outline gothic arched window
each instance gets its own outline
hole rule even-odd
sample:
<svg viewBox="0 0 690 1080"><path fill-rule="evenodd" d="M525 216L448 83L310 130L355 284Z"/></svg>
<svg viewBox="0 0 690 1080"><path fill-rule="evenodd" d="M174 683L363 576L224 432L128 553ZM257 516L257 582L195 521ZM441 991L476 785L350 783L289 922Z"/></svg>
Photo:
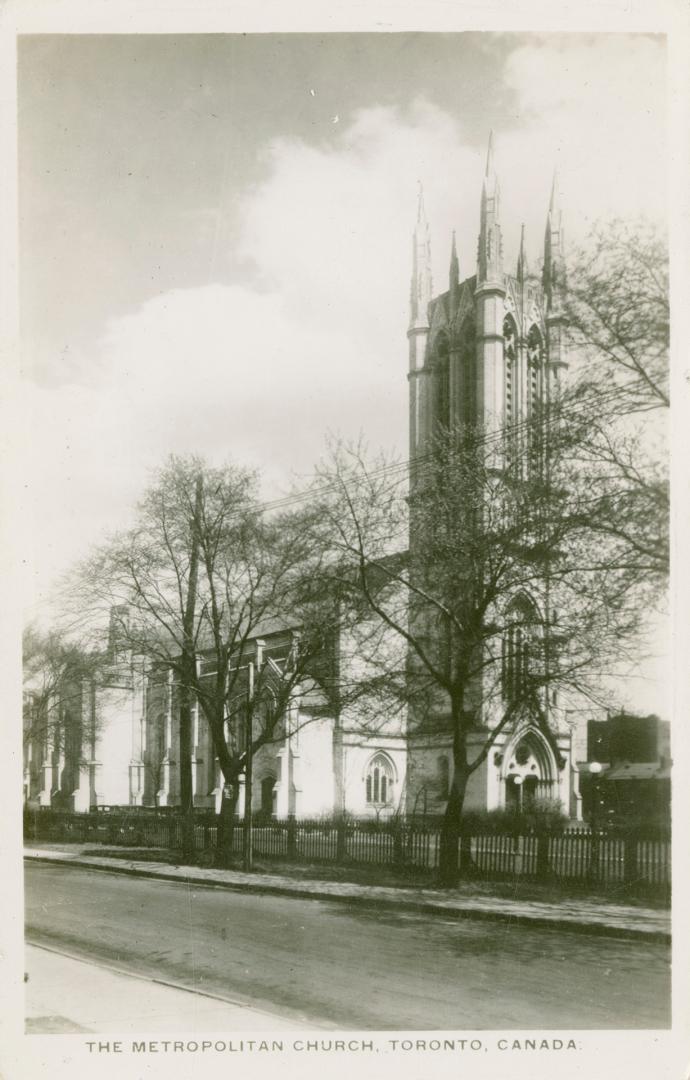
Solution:
<svg viewBox="0 0 690 1080"><path fill-rule="evenodd" d="M520 597L509 608L506 617L503 646L502 671L503 697L509 704L517 703L523 695L528 683L533 663L535 660L538 620L536 611L532 603L525 597Z"/></svg>
<svg viewBox="0 0 690 1080"><path fill-rule="evenodd" d="M542 335L534 324L530 329L527 342L528 376L527 392L528 396L528 408L531 413L539 403L541 399L542 385L543 343Z"/></svg>
<svg viewBox="0 0 690 1080"><path fill-rule="evenodd" d="M435 350L434 378L435 396L434 410L436 423L447 430L450 425L450 382L449 351L448 341L445 335L440 335Z"/></svg>
<svg viewBox="0 0 690 1080"><path fill-rule="evenodd" d="M388 805L392 802L394 773L392 764L388 756L382 753L377 753L369 764L366 775L366 804L382 806Z"/></svg>
<svg viewBox="0 0 690 1080"><path fill-rule="evenodd" d="M505 388L505 421L506 425L512 424L516 417L517 407L517 328L512 316L506 316L503 325Z"/></svg>
<svg viewBox="0 0 690 1080"><path fill-rule="evenodd" d="M527 397L528 417L531 422L528 427L529 463L530 469L538 468L542 456L543 432L541 427L542 419L539 409L542 400L543 388L543 338L537 326L533 325L530 329L527 340Z"/></svg>
<svg viewBox="0 0 690 1080"><path fill-rule="evenodd" d="M476 419L476 399L477 395L476 374L476 337L474 323L468 316L462 324L461 333L462 406L462 418L466 426L472 425Z"/></svg>

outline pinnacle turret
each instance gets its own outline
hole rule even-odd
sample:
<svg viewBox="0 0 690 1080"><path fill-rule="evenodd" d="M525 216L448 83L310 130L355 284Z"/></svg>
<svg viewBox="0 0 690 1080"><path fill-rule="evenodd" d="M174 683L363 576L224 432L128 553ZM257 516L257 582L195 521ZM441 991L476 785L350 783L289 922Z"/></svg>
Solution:
<svg viewBox="0 0 690 1080"><path fill-rule="evenodd" d="M491 130L489 134L485 171L485 178L490 176L494 173L493 156L493 131Z"/></svg>
<svg viewBox="0 0 690 1080"><path fill-rule="evenodd" d="M452 235L451 254L449 272L449 287L450 307L452 313L456 310L459 293L459 263L456 244L456 234L454 229Z"/></svg>
<svg viewBox="0 0 690 1080"><path fill-rule="evenodd" d="M516 274L518 282L523 286L527 273L527 265L525 249L525 226L523 222L521 229L521 234L520 245L517 263L517 269Z"/></svg>
<svg viewBox="0 0 690 1080"><path fill-rule="evenodd" d="M418 192L418 203L417 220L413 237L413 268L411 285L410 312L410 329L428 327L428 305L432 297L431 260L429 229L424 208L423 189L420 182Z"/></svg>
<svg viewBox="0 0 690 1080"><path fill-rule="evenodd" d="M565 283L564 243L561 206L557 171L554 171L545 235L543 277L543 285L546 296L548 310L554 310L562 306Z"/></svg>
<svg viewBox="0 0 690 1080"><path fill-rule="evenodd" d="M493 133L490 133L482 191L477 269L477 286L487 283L503 285L502 254L502 243L499 219L500 190L494 166Z"/></svg>
<svg viewBox="0 0 690 1080"><path fill-rule="evenodd" d="M417 189L418 193L417 220L417 224L426 223L426 218L424 200L423 186L421 181L418 181Z"/></svg>
<svg viewBox="0 0 690 1080"><path fill-rule="evenodd" d="M452 233L451 256L449 274L449 282L451 287L459 283L459 262L457 253L456 238L456 233L454 229Z"/></svg>

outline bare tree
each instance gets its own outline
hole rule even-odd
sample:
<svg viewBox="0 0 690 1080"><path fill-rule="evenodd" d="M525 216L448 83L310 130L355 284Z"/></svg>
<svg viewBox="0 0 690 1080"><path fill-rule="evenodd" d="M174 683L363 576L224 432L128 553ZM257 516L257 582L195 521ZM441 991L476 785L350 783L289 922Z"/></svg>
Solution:
<svg viewBox="0 0 690 1080"><path fill-rule="evenodd" d="M553 694L601 696L603 679L626 654L639 623L637 576L616 558L615 546L595 537L588 526L599 495L584 494L572 462L572 436L556 423L545 447L549 418L536 416L531 424L501 440L479 430L442 432L428 458L413 465L408 489L406 472L381 461L369 466L360 450L339 449L320 475L327 489L317 521L338 554L354 605L364 606L385 627L392 644L387 656L383 652L376 679L392 696L406 699L408 737L442 736L450 743L454 768L442 828L441 877L452 884L458 873L458 843L467 784L502 732L529 715L548 735L552 730Z"/></svg>
<svg viewBox="0 0 690 1080"><path fill-rule="evenodd" d="M668 357L670 328L667 251L664 239L655 225L643 220L629 222L616 220L595 227L585 246L573 253L569 260L568 291L568 318L575 346L587 349L587 375L596 389L601 390L603 380L614 383L621 391L615 407L618 412L637 412L669 407L670 403Z"/></svg>
<svg viewBox="0 0 690 1080"><path fill-rule="evenodd" d="M56 631L44 632L32 625L25 627L23 635L23 666L25 703L23 733L24 743L43 738L50 734L58 721L59 694L66 681L92 673L90 658L76 645L67 641Z"/></svg>
<svg viewBox="0 0 690 1080"><path fill-rule="evenodd" d="M608 487L613 497L600 504L595 527L615 540L620 558L626 558L663 588L667 580L669 559L669 502L667 454L667 411L670 403L668 354L670 330L667 251L663 236L650 222L612 222L595 228L585 247L573 253L569 261L568 314L574 354L578 357L577 375L561 405L572 414L577 410L588 437L579 439L579 451L587 478Z"/></svg>
<svg viewBox="0 0 690 1080"><path fill-rule="evenodd" d="M309 544L310 530L305 525L309 510L267 517L256 508L256 477L238 468L212 469L196 458L173 458L159 473L141 503L133 528L103 544L73 577L73 602L94 621L104 624L108 612L123 611L120 631L133 651L149 658L150 664L174 673L180 709L180 768L186 771L190 764L189 717L192 703L197 701L208 724L224 781L225 806L234 811L240 777L247 774L252 757L263 746L282 739L303 695L319 680L324 687L333 686L329 660L339 625L339 590L321 582L318 555ZM191 822L191 781L186 814Z"/></svg>
<svg viewBox="0 0 690 1080"><path fill-rule="evenodd" d="M37 771L59 759L66 749L72 751L71 757L83 758L83 742L95 740L99 719L96 705L97 689L111 690L120 688L107 652L94 648L93 642L81 640L56 630L43 630L34 625L28 625L23 634L23 739L30 789L37 783ZM70 764L71 787L76 781L73 775L75 764L72 760Z"/></svg>

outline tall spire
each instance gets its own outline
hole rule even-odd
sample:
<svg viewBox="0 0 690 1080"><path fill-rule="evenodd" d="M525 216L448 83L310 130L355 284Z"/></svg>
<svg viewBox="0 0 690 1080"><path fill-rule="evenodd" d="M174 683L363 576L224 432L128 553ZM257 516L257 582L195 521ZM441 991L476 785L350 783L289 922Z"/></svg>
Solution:
<svg viewBox="0 0 690 1080"><path fill-rule="evenodd" d="M417 223L418 225L423 222L425 223L426 221L424 202L423 186L421 181L418 181L417 187L418 189L418 200Z"/></svg>
<svg viewBox="0 0 690 1080"><path fill-rule="evenodd" d="M449 278L451 286L459 283L459 262L457 254L456 237L456 233L454 229L452 232L451 256L450 265Z"/></svg>
<svg viewBox="0 0 690 1080"><path fill-rule="evenodd" d="M564 240L557 169L554 171L545 233L543 279L543 284L547 299L548 310L555 310L562 305L565 286Z"/></svg>
<svg viewBox="0 0 690 1080"><path fill-rule="evenodd" d="M490 129L489 135L485 171L485 177L489 177L494 172L493 159L493 131Z"/></svg>
<svg viewBox="0 0 690 1080"><path fill-rule="evenodd" d="M489 137L485 173L482 190L480 220L480 230L478 250L477 281L478 286L488 282L503 284L502 261L502 244L499 220L499 211L500 191L494 166L493 133Z"/></svg>
<svg viewBox="0 0 690 1080"><path fill-rule="evenodd" d="M523 286L527 272L527 265L525 249L525 226L523 222L521 229L521 234L520 245L517 263L517 278L520 284Z"/></svg>
<svg viewBox="0 0 690 1080"><path fill-rule="evenodd" d="M558 170L556 166L553 173L551 192L549 206L549 212L553 212L558 208L559 198L558 175Z"/></svg>
<svg viewBox="0 0 690 1080"><path fill-rule="evenodd" d="M410 329L428 327L428 316L427 309L432 296L431 263L429 229L425 213L422 185L419 181L418 190L418 201L417 220L413 237L413 268L411 285L410 312Z"/></svg>
<svg viewBox="0 0 690 1080"><path fill-rule="evenodd" d="M546 299L547 349L547 365L549 394L557 394L562 371L568 367L568 347L569 343L568 324L565 301L566 274L565 270L564 237L557 171L554 171L545 235L544 254L543 285Z"/></svg>
<svg viewBox="0 0 690 1080"><path fill-rule="evenodd" d="M456 239L456 234L454 229L452 235L451 254L449 272L449 291L451 316L456 310L459 293L459 262L457 254Z"/></svg>

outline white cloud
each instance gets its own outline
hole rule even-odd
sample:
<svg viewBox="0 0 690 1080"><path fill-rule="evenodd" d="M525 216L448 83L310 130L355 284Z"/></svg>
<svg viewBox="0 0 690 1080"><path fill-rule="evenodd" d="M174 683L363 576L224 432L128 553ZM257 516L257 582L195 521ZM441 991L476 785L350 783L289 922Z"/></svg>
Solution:
<svg viewBox="0 0 690 1080"><path fill-rule="evenodd" d="M170 452L199 452L214 460L231 458L264 468L269 495L288 484L291 472L308 474L321 453L327 431L355 438L364 430L374 445L406 447L406 333L411 241L418 178L424 180L433 217L446 225L458 196L445 177L478 170L477 157L461 146L450 117L420 102L406 118L396 110L377 108L359 113L328 148L317 149L299 141L281 140L267 148L268 179L243 199L241 252L257 269L251 286L208 286L165 293L108 325L84 375L84 383L31 390L31 431L42 433L31 449L29 498L32 517L52 519L50 544L41 536L39 588L105 528L117 525L141 489L146 472Z"/></svg>
<svg viewBox="0 0 690 1080"><path fill-rule="evenodd" d="M542 192L547 190L554 163L558 163L569 236L581 239L594 219L647 213L659 218L663 217L666 185L665 148L665 53L663 39L636 35L604 35L595 35L586 40L549 39L523 46L510 53L504 79L517 96L516 114L520 121L519 129L499 140L506 216L528 206L538 190L534 174L543 173Z"/></svg>
<svg viewBox="0 0 690 1080"><path fill-rule="evenodd" d="M417 182L422 180L437 242L434 249L437 271L445 275L449 253L451 221L467 219L468 236L476 233L479 166L478 156L464 146L452 117L421 100L405 115L399 109L378 107L358 112L330 147L312 147L299 140L278 140L269 148L270 173L263 184L251 192L243 208L244 228L241 253L256 263L269 286L279 289L293 311L311 322L345 329L348 335L370 346L374 341L390 349L391 320L396 319L397 340L393 347L403 347L410 271L411 234L415 219ZM465 190L472 192L473 209L470 215L463 214Z"/></svg>
<svg viewBox="0 0 690 1080"><path fill-rule="evenodd" d="M377 355L354 347L346 336L295 319L277 292L259 294L244 288L215 286L166 294L148 302L136 313L111 323L101 344L101 378L85 386L75 385L31 390L29 406L30 442L27 494L31 519L51 524L37 535L42 573L40 585L106 529L117 526L141 490L146 472L170 453L198 452L216 461L232 458L241 463L264 467L273 490L288 483L291 468L306 474L319 453L325 430L373 424L372 400L390 398L390 388L377 374ZM405 409L402 373L397 413ZM389 430L390 441L397 441L400 430Z"/></svg>
<svg viewBox="0 0 690 1080"><path fill-rule="evenodd" d="M197 451L217 461L227 457L266 469L269 494L288 481L291 470L307 473L321 451L326 430L355 436L363 428L372 444L407 446L406 330L412 233L418 180L422 180L431 225L435 288L445 289L451 227L457 229L462 276L474 273L483 157L466 144L455 118L421 99L408 110L375 105L339 122L327 143L314 145L284 136L264 147L265 179L241 198L239 254L252 269L251 280L235 285L169 291L108 325L80 383L31 390L32 429L42 434L29 455L29 508L34 520L37 551L32 571L39 589L104 527L117 526L142 487L146 470L171 452ZM521 222L526 221L531 258L539 257L554 158L559 153L568 233L581 236L585 221L615 211L626 213L661 205L664 189L659 77L663 51L657 40L604 37L564 44L549 39L520 46L509 56L504 75L520 119L519 130L496 134L506 255L513 260Z"/></svg>

